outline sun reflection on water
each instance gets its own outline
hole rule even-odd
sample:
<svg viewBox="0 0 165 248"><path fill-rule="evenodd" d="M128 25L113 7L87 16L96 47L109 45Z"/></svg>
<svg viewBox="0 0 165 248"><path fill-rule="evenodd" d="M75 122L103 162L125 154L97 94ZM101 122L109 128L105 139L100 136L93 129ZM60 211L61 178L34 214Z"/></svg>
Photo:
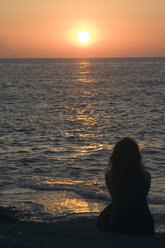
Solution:
<svg viewBox="0 0 165 248"><path fill-rule="evenodd" d="M78 63L78 68L76 72L76 75L78 75L77 80L76 78L77 82L86 83L92 83L94 80L91 74L90 67L90 62L88 61L82 61Z"/></svg>
<svg viewBox="0 0 165 248"><path fill-rule="evenodd" d="M83 107L79 106L79 108L75 107L70 108L70 112L74 114L70 114L67 118L67 121L81 123L83 125L87 126L87 128L93 128L91 127L98 124L99 113L94 113L94 111L93 106L90 104L84 103L84 105Z"/></svg>
<svg viewBox="0 0 165 248"><path fill-rule="evenodd" d="M90 202L75 195L75 197L71 196L68 192L64 191L66 192L60 192L50 193L50 196L44 197L46 196L42 196L40 199L40 205L41 203L44 207L44 211L47 213L52 214L56 216L64 215L65 213L69 214L68 213L74 214L72 213L83 213L96 212L100 212L100 210L99 206L97 202L93 203L90 203Z"/></svg>
<svg viewBox="0 0 165 248"><path fill-rule="evenodd" d="M104 186L103 182L92 181L88 181L78 180L74 181L70 180L64 181L60 180L56 180L52 178L46 178L42 180L41 179L28 181L27 184L32 186L33 189L39 189L38 194L35 195L36 200L42 207L45 213L49 214L56 217L66 215L64 214L83 213L95 213L100 211L102 207L98 201L93 202L85 199L77 192L83 192L86 194L93 192L101 190ZM47 192L43 194L43 188Z"/></svg>
<svg viewBox="0 0 165 248"><path fill-rule="evenodd" d="M89 202L82 199L74 198L69 198L65 192L59 194L59 199L54 202L50 200L51 201L44 200L42 197L41 200L42 205L44 205L45 211L48 213L60 214L69 213L84 213L95 212L99 212L100 210L97 203L93 204L94 205L89 204Z"/></svg>
<svg viewBox="0 0 165 248"><path fill-rule="evenodd" d="M92 126L97 124L97 121L91 116L90 116L83 114L76 114L78 115L70 116L66 119L73 122L79 121L77 122L82 122L83 125L88 126Z"/></svg>

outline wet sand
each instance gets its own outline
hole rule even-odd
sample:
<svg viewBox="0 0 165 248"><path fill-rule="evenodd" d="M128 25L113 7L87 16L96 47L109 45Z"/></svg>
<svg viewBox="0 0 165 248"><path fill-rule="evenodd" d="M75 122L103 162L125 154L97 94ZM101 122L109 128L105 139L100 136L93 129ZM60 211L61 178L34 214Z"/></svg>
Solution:
<svg viewBox="0 0 165 248"><path fill-rule="evenodd" d="M7 211L0 208L0 248L25 248L29 247L36 248L62 248L86 248L90 247L99 248L103 247L108 248L120 247L123 248L165 248L165 234L156 234L152 236L134 235L115 234L108 232L101 232L97 231L96 226L96 217L80 217L73 219L68 219L60 221L53 223L44 223L30 222L20 221L14 218L10 217L7 213Z"/></svg>

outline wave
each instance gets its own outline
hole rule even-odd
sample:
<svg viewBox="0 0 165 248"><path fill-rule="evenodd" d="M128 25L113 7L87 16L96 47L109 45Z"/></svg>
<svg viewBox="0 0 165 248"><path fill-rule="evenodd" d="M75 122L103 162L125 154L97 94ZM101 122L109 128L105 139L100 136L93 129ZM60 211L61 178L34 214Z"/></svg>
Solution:
<svg viewBox="0 0 165 248"><path fill-rule="evenodd" d="M107 201L111 199L111 198L102 183L97 183L93 181L89 181L85 183L84 181L64 181L44 180L38 180L36 181L28 180L19 183L19 186L23 188L29 188L34 190L49 191L70 191L78 194L84 197L85 198L90 199L103 200Z"/></svg>
<svg viewBox="0 0 165 248"><path fill-rule="evenodd" d="M154 195L150 195L148 199L148 200L150 204L159 205L165 205L165 198L160 196L155 197Z"/></svg>
<svg viewBox="0 0 165 248"><path fill-rule="evenodd" d="M27 188L35 190L46 191L68 191L73 192L87 199L93 199L107 201L111 200L111 197L104 184L99 182L91 181L83 182L85 181L65 181L49 179L39 179L35 180L26 180L19 182L19 186L23 188ZM149 204L158 205L165 205L165 201L164 197L152 195L152 193L150 193L148 199Z"/></svg>

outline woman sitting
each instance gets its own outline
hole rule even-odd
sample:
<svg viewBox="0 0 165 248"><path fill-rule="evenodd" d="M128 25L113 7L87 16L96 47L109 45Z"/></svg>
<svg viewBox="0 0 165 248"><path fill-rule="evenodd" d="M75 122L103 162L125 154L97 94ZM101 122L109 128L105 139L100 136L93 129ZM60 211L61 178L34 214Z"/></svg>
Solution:
<svg viewBox="0 0 165 248"><path fill-rule="evenodd" d="M105 176L106 184L112 198L112 203L103 210L98 218L97 225L98 230L105 230L113 232L121 233L134 234L154 234L154 225L153 218L149 209L147 201L147 195L149 191L151 182L151 177L149 173L144 168L141 155L139 151L139 147L133 139L126 137L118 142L115 146L112 154L109 160L109 169Z"/></svg>

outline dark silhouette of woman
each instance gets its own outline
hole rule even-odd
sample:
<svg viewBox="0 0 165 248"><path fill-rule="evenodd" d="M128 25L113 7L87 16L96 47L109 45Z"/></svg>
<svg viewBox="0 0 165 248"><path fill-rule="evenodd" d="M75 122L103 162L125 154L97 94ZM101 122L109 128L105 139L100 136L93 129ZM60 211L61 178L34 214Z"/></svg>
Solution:
<svg viewBox="0 0 165 248"><path fill-rule="evenodd" d="M149 209L147 201L147 195L149 191L151 182L151 177L149 173L145 170L142 162L142 158L137 143L133 139L126 137L119 141L115 146L112 154L110 157L108 165L109 165L109 169L105 176L106 184L112 198L112 203L103 210L98 218L97 225L98 230L105 230L113 232L121 233L134 234L154 234L154 223L153 218Z"/></svg>

